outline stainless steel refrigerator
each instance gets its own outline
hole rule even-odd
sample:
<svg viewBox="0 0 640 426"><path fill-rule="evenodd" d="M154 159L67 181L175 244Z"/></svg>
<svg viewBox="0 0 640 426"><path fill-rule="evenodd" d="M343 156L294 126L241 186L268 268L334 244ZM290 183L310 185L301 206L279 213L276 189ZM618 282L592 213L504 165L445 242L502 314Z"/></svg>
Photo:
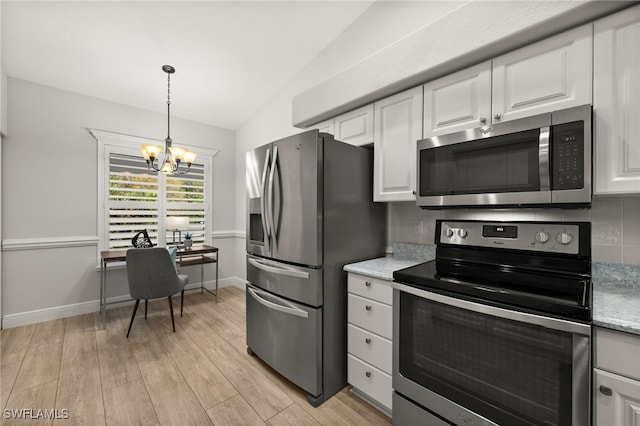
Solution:
<svg viewBox="0 0 640 426"><path fill-rule="evenodd" d="M372 203L373 154L371 150L335 141L331 135L312 130L273 142L247 153L247 288L246 299L247 349L308 393L308 401L316 407L345 386L347 374L346 335L346 316L347 280L343 268L345 264L384 255L386 231L385 204Z"/></svg>

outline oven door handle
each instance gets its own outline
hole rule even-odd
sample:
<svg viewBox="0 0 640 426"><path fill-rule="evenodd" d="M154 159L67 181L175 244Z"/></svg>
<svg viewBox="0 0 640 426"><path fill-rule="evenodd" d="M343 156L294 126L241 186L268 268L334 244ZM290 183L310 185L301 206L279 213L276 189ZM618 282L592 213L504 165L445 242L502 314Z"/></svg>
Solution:
<svg viewBox="0 0 640 426"><path fill-rule="evenodd" d="M433 301L479 313L545 327L550 329L562 331L585 336L590 336L591 332L591 328L588 324L584 324L570 321L517 311L497 307L448 296L420 289L393 281L392 286L393 289Z"/></svg>
<svg viewBox="0 0 640 426"><path fill-rule="evenodd" d="M308 312L307 312L288 302L282 299L265 292L255 289L248 287L247 286L247 290L252 297L259 303L268 308L271 309L288 314L304 318L308 318ZM266 299L262 296L266 296L278 301L280 303L275 303Z"/></svg>

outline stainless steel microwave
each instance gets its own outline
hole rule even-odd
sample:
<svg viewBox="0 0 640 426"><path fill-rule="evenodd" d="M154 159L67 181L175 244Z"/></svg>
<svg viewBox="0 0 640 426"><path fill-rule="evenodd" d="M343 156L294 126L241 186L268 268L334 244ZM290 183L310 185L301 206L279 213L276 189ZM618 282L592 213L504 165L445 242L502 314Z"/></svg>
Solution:
<svg viewBox="0 0 640 426"><path fill-rule="evenodd" d="M590 205L592 194L592 111L591 104L445 135L419 140L417 144L417 205L422 208L485 207L545 206L570 207L586 207Z"/></svg>

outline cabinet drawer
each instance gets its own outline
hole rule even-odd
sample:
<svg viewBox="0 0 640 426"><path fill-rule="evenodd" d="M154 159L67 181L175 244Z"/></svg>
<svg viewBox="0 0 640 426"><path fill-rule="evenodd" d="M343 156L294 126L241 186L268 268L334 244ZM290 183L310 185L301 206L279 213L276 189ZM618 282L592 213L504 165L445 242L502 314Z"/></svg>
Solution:
<svg viewBox="0 0 640 426"><path fill-rule="evenodd" d="M392 380L391 376L372 366L348 354L348 382L356 388L369 396L391 411L392 405Z"/></svg>
<svg viewBox="0 0 640 426"><path fill-rule="evenodd" d="M392 307L388 305L384 304L352 294L348 294L348 322L379 335L388 339L392 339Z"/></svg>
<svg viewBox="0 0 640 426"><path fill-rule="evenodd" d="M391 375L392 367L392 342L389 340L348 323L348 351L349 353Z"/></svg>
<svg viewBox="0 0 640 426"><path fill-rule="evenodd" d="M378 279L350 273L348 276L348 290L349 292L387 304L392 306L393 294L392 289L389 281Z"/></svg>
<svg viewBox="0 0 640 426"><path fill-rule="evenodd" d="M595 328L595 366L599 368L623 375L640 381L640 340L640 336L601 328Z"/></svg>

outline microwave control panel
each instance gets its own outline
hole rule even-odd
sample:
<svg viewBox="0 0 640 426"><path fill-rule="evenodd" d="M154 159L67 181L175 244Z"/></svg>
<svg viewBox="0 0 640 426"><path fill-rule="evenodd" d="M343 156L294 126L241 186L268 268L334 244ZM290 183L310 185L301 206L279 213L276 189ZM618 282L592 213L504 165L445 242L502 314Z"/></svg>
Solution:
<svg viewBox="0 0 640 426"><path fill-rule="evenodd" d="M551 158L552 170L551 168L552 190L558 190L581 189L584 187L585 170L584 157L584 134L583 127L584 123L582 121L556 125L552 126Z"/></svg>

